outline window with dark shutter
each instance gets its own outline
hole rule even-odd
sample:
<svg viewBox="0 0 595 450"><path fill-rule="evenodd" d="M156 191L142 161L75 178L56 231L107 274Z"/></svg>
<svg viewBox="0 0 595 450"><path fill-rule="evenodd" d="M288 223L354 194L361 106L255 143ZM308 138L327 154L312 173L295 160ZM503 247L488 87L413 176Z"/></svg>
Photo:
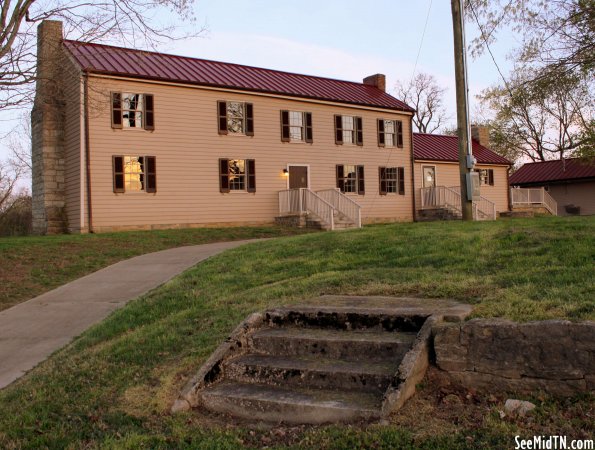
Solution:
<svg viewBox="0 0 595 450"><path fill-rule="evenodd" d="M403 122L401 121L396 121L397 129L397 147L402 148L403 146Z"/></svg>
<svg viewBox="0 0 595 450"><path fill-rule="evenodd" d="M112 128L116 128L121 129L122 127L122 113L121 94L117 92L111 92L112 115L111 113L112 118L111 122L112 124Z"/></svg>
<svg viewBox="0 0 595 450"><path fill-rule="evenodd" d="M386 169L385 167L384 167L379 167L379 194L382 195L386 195L387 193Z"/></svg>
<svg viewBox="0 0 595 450"><path fill-rule="evenodd" d="M359 147L363 145L363 121L361 117L355 117L356 135L356 143Z"/></svg>
<svg viewBox="0 0 595 450"><path fill-rule="evenodd" d="M305 142L308 143L313 143L313 134L312 117L312 113L308 112L306 112L305 114L304 112L305 120Z"/></svg>
<svg viewBox="0 0 595 450"><path fill-rule="evenodd" d="M384 147L385 145L384 121L384 120L385 119L378 119L377 121L378 135L378 146L380 147Z"/></svg>
<svg viewBox="0 0 595 450"><path fill-rule="evenodd" d="M113 164L113 193L121 193L125 192L124 181L124 156L112 156Z"/></svg>
<svg viewBox="0 0 595 450"><path fill-rule="evenodd" d="M255 192L256 190L255 171L255 160L253 159L247 159L246 162L247 187L247 192Z"/></svg>
<svg viewBox="0 0 595 450"><path fill-rule="evenodd" d="M398 167L398 194L400 195L404 195L405 193L405 182L404 167Z"/></svg>
<svg viewBox="0 0 595 450"><path fill-rule="evenodd" d="M220 188L220 192L225 193L230 192L229 181L229 159L219 159L219 170Z"/></svg>
<svg viewBox="0 0 595 450"><path fill-rule="evenodd" d="M491 186L495 185L494 184L494 173L493 169L488 169L488 184Z"/></svg>
<svg viewBox="0 0 595 450"><path fill-rule="evenodd" d="M152 94L144 94L144 126L145 130L155 130L154 119L154 103Z"/></svg>
<svg viewBox="0 0 595 450"><path fill-rule="evenodd" d="M335 143L342 146L343 142L342 121L342 116L338 115L334 115L335 123Z"/></svg>
<svg viewBox="0 0 595 450"><path fill-rule="evenodd" d="M289 142L290 140L290 128L289 115L289 111L285 110L281 110L281 141L284 142Z"/></svg>
<svg viewBox="0 0 595 450"><path fill-rule="evenodd" d="M246 133L244 133L248 136L254 136L254 123L253 104L251 103L246 103L245 105L246 117Z"/></svg>
<svg viewBox="0 0 595 450"><path fill-rule="evenodd" d="M359 165L361 166L357 166L357 174L358 188L358 192L356 192L360 195L364 195L365 193L364 171L364 166Z"/></svg>
<svg viewBox="0 0 595 450"><path fill-rule="evenodd" d="M218 127L218 133L222 135L228 135L227 122L227 105L225 101L217 101Z"/></svg>
<svg viewBox="0 0 595 450"><path fill-rule="evenodd" d="M145 159L146 183L146 193L156 193L156 158L153 156L146 156Z"/></svg>
<svg viewBox="0 0 595 450"><path fill-rule="evenodd" d="M337 165L336 167L336 171L337 187L341 192L345 192L344 175L344 166L342 165Z"/></svg>

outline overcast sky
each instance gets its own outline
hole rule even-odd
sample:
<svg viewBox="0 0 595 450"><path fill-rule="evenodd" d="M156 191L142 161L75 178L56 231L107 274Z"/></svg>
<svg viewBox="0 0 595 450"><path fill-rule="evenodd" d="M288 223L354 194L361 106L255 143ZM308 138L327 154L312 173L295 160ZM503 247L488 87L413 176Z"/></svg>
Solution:
<svg viewBox="0 0 595 450"><path fill-rule="evenodd" d="M198 0L195 6L199 25L205 22L209 30L201 37L190 40L170 42L159 49L163 52L360 82L366 76L380 72L387 76L387 90L391 93L397 80L409 81L414 73L425 72L434 75L440 84L448 88L446 103L455 125L454 61L450 2L443 0L419 0L414 2L402 0L303 0L296 2L273 0ZM471 111L474 107L474 96L487 87L501 81L491 58L485 56L478 59L470 59L468 67ZM502 38L492 49L499 65L507 73L509 66L505 56L515 44L513 37ZM13 124L16 113L0 113L0 129L7 129ZM466 32L468 41L477 34L477 28L468 23ZM0 160L7 154L4 143L0 143ZM427 26L423 42L422 37L427 17Z"/></svg>

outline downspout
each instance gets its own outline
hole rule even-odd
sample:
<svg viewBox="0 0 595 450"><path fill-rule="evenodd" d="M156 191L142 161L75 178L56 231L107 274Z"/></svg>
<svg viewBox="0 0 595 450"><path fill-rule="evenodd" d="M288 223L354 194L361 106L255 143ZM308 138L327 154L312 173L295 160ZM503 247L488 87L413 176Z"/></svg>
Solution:
<svg viewBox="0 0 595 450"><path fill-rule="evenodd" d="M85 137L84 141L85 149L85 173L86 183L87 203L88 225L88 233L94 233L93 228L92 213L91 178L90 155L89 123L89 109L88 86L88 72L83 72L84 88L84 127Z"/></svg>
<svg viewBox="0 0 595 450"><path fill-rule="evenodd" d="M417 221L416 212L416 197L415 178L414 171L415 173L414 156L414 150L413 133L412 129L413 125L413 114L410 118L410 124L409 128L411 153L410 159L411 163L411 179L412 201L412 212L413 222Z"/></svg>
<svg viewBox="0 0 595 450"><path fill-rule="evenodd" d="M509 211L512 211L513 209L511 197L511 188L509 180L510 174L511 169L512 171L512 166L508 166L506 174L507 192L508 205Z"/></svg>

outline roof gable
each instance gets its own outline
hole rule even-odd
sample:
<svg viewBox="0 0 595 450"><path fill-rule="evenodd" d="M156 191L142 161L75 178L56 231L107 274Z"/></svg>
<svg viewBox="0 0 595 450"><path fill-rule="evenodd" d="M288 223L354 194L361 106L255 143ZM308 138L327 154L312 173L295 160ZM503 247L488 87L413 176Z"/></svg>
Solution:
<svg viewBox="0 0 595 450"><path fill-rule="evenodd" d="M458 162L458 136L453 136L419 133L413 133L413 141L414 159L419 160ZM479 164L485 164L513 165L510 161L480 144L476 141L472 139L472 152Z"/></svg>
<svg viewBox="0 0 595 450"><path fill-rule="evenodd" d="M67 40L63 40L64 45L84 71L101 74L118 75L128 77L243 90L322 100L403 111L414 111L409 106L376 87L359 83L278 71L248 66L125 48Z"/></svg>
<svg viewBox="0 0 595 450"><path fill-rule="evenodd" d="M526 163L510 176L509 184L513 185L531 184L538 183L595 178L595 165L590 165L583 163L579 158L571 158L563 160L555 160L542 162Z"/></svg>

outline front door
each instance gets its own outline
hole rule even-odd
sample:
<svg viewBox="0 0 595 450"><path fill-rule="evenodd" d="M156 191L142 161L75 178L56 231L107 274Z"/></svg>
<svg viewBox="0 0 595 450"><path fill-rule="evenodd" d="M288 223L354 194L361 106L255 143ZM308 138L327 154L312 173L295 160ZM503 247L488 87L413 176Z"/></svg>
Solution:
<svg viewBox="0 0 595 450"><path fill-rule="evenodd" d="M291 165L288 169L289 175L289 189L308 188L308 166Z"/></svg>
<svg viewBox="0 0 595 450"><path fill-rule="evenodd" d="M423 169L423 187L426 188L430 188L436 187L435 167L431 166L424 166Z"/></svg>

